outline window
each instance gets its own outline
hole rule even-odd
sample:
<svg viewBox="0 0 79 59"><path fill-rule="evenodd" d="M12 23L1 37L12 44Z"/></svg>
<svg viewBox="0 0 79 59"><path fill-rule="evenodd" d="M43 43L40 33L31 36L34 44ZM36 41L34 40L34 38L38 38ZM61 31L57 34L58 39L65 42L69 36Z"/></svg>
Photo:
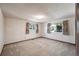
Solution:
<svg viewBox="0 0 79 59"><path fill-rule="evenodd" d="M38 24L34 23L26 23L26 34L33 33L38 33L39 29L38 31Z"/></svg>
<svg viewBox="0 0 79 59"><path fill-rule="evenodd" d="M47 30L48 28L47 32L49 33L56 32L62 32L62 25L64 24L60 23L48 23L48 24Z"/></svg>

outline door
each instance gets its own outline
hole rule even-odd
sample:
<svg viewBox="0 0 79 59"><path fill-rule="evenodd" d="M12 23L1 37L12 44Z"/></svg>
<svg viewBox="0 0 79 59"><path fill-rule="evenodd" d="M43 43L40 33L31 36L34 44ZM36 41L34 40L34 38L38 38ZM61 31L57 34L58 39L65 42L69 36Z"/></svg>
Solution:
<svg viewBox="0 0 79 59"><path fill-rule="evenodd" d="M76 21L75 25L76 25L75 27L76 33L75 32L76 37L75 35L76 39L75 37L76 41L76 49L78 57L79 55L79 3L77 3L76 6Z"/></svg>
<svg viewBox="0 0 79 59"><path fill-rule="evenodd" d="M1 10L0 8L0 55L4 44L3 42L4 40L4 25L3 16Z"/></svg>

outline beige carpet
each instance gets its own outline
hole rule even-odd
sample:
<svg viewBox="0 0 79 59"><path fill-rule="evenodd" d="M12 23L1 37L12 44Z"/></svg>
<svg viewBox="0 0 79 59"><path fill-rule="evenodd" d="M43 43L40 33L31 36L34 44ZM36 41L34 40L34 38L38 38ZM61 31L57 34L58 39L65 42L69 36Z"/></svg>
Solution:
<svg viewBox="0 0 79 59"><path fill-rule="evenodd" d="M3 47L3 51L1 55L4 56L74 56L75 54L75 45L70 44L66 43L64 43L57 41L47 39L43 38L39 38L37 39L26 41L21 42L13 44L7 45L5 45L4 49Z"/></svg>

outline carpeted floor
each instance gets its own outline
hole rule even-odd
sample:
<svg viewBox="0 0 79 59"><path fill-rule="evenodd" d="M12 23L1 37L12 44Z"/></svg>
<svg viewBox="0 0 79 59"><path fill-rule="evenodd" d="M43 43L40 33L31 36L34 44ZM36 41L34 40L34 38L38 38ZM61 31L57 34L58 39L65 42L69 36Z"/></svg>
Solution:
<svg viewBox="0 0 79 59"><path fill-rule="evenodd" d="M75 56L76 55L75 52L75 45L70 44L57 41L53 40L51 40L43 38L37 38L39 39L30 40L21 42L8 45L5 45L3 49L3 51L1 55L4 56Z"/></svg>

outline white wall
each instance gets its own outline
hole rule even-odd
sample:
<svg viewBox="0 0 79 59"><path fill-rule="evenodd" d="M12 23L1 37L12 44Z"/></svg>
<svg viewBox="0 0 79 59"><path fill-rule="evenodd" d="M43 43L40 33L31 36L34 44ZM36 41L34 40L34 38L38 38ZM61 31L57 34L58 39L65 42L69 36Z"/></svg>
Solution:
<svg viewBox="0 0 79 59"><path fill-rule="evenodd" d="M75 44L75 18L74 17L70 18L64 19L52 21L51 23L55 23L60 22L65 20L69 20L69 29L70 35L63 35L63 33L55 32L54 32L50 34L48 34L46 28L47 30L47 23L44 24L44 28L45 26L44 31L44 32L43 36L48 38L57 40L67 42Z"/></svg>
<svg viewBox="0 0 79 59"><path fill-rule="evenodd" d="M20 41L25 40L27 40L33 38L40 37L41 36L41 32L37 34L34 33L28 34L25 33L26 27L26 22L28 21L21 19L14 18L6 17L5 18L5 35L6 41L5 39L5 44L7 44ZM39 22L39 27L41 26ZM39 29L39 30L40 30L41 29Z"/></svg>
<svg viewBox="0 0 79 59"><path fill-rule="evenodd" d="M4 25L3 16L0 8L0 53L1 53L4 43Z"/></svg>

